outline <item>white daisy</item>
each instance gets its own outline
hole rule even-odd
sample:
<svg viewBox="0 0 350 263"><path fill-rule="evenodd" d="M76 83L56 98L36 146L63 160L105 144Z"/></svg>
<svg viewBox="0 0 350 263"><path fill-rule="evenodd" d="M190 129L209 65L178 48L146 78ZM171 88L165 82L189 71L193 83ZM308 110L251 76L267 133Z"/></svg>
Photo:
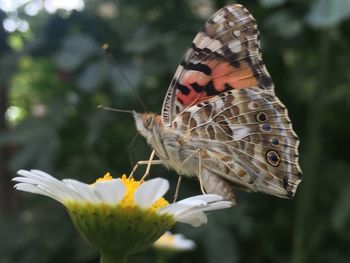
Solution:
<svg viewBox="0 0 350 263"><path fill-rule="evenodd" d="M192 240L186 238L181 234L173 234L169 231L166 231L153 245L156 249L170 251L178 252L183 251L188 251L193 250L196 246L195 242Z"/></svg>
<svg viewBox="0 0 350 263"><path fill-rule="evenodd" d="M207 222L206 211L221 209L231 207L232 203L228 201L223 201L220 195L200 195L188 198L175 203L169 204L163 197L169 188L169 182L162 178L156 178L144 182L128 179L125 175L121 178L113 179L108 173L91 185L71 179L58 180L47 173L37 170L21 170L17 173L21 176L13 178L16 183L15 189L38 194L50 197L62 203L67 209L76 227L89 243L101 251L103 262L108 262L107 258L114 257L110 251L119 251L116 256L120 258L120 251L125 251L125 256L147 249L151 245L177 222L186 223L197 227Z"/></svg>
<svg viewBox="0 0 350 263"><path fill-rule="evenodd" d="M221 209L231 207L232 203L228 201L223 201L221 196L212 194L194 196L172 204L165 204L165 200L160 200L169 188L169 184L167 180L162 178L157 178L141 183L132 179L127 179L125 176L121 179L112 179L108 173L104 178L98 179L95 183L90 185L71 179L58 180L45 172L38 170L21 170L17 173L22 176L11 179L19 183L15 184L15 189L28 192L44 195L52 198L60 202L66 206L72 203L91 204L97 205L100 204L106 204L112 206L117 206L123 199L124 207L126 202L132 202L126 195L127 187L134 190L134 201L136 206L143 209L148 209L155 205L158 214L165 214L172 215L176 221L190 224L194 226L199 226L204 223L207 223L207 218L204 212L207 211ZM159 200L163 204L158 206Z"/></svg>

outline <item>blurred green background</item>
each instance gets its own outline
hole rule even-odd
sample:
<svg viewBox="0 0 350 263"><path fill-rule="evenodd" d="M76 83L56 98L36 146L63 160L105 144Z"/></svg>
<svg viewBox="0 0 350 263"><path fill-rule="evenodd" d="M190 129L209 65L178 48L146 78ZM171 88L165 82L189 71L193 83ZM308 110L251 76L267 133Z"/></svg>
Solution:
<svg viewBox="0 0 350 263"><path fill-rule="evenodd" d="M162 101L177 64L204 21L218 9L233 1L195 0L128 0L113 1L71 0L0 0L0 251L0 263L19 262L29 263L53 262L98 262L98 254L83 243L73 227L64 208L55 201L29 194L14 192L11 180L18 169L42 169L59 178L71 177L89 183L109 170L115 177L128 172L136 161L147 159L151 150L140 136L133 140L137 133L130 115L99 110L95 107L100 104L117 108L144 111L141 98L148 111L160 112ZM195 251L172 256L167 262L203 262L208 263L257 262L350 262L350 88L350 0L247 0L239 2L247 7L257 20L261 32L264 61L275 82L277 95L288 108L295 130L301 139L300 156L304 177L294 200L285 200L261 194L237 193L238 207L210 214L208 224L196 229L179 224L173 229L196 241L198 246ZM197 182L185 178L179 197L186 197L200 192ZM169 179L174 188L177 174L160 166L152 169L152 176L162 176ZM149 250L144 253L131 257L130 262L154 262L158 252ZM106 42L110 48L110 55L106 55L101 47Z"/></svg>

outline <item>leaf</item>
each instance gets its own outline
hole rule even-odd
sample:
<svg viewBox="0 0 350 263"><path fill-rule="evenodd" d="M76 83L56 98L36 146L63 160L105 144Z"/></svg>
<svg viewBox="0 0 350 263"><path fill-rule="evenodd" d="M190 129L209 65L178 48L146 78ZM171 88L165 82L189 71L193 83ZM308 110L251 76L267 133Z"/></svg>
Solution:
<svg viewBox="0 0 350 263"><path fill-rule="evenodd" d="M334 26L342 22L350 17L350 0L316 0L311 8L309 13L306 18L307 22L313 27L318 28L326 28Z"/></svg>

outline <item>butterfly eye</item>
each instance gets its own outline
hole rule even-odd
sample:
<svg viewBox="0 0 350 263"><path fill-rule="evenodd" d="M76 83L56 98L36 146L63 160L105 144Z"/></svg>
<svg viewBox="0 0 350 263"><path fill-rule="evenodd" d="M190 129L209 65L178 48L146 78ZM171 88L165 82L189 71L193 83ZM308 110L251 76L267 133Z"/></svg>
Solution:
<svg viewBox="0 0 350 263"><path fill-rule="evenodd" d="M154 117L152 116L148 118L147 118L144 123L145 128L147 129L151 129L151 127L153 123Z"/></svg>

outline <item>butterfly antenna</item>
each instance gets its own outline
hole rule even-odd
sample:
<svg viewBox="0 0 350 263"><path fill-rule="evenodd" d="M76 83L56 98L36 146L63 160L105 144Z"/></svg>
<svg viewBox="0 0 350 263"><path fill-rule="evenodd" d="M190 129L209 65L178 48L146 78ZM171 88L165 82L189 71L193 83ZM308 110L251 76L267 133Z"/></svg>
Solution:
<svg viewBox="0 0 350 263"><path fill-rule="evenodd" d="M108 43L104 43L101 47L102 47L108 60L111 64L113 66L116 68L127 82L129 85L134 95L135 95L145 111L147 110L145 105L142 100L140 96L137 92L135 86L133 85L128 77L118 64L115 58L111 52Z"/></svg>
<svg viewBox="0 0 350 263"><path fill-rule="evenodd" d="M98 105L97 108L100 109L111 111L117 112L128 113L133 114L133 111L129 110L125 110L119 109L108 107L102 105Z"/></svg>

